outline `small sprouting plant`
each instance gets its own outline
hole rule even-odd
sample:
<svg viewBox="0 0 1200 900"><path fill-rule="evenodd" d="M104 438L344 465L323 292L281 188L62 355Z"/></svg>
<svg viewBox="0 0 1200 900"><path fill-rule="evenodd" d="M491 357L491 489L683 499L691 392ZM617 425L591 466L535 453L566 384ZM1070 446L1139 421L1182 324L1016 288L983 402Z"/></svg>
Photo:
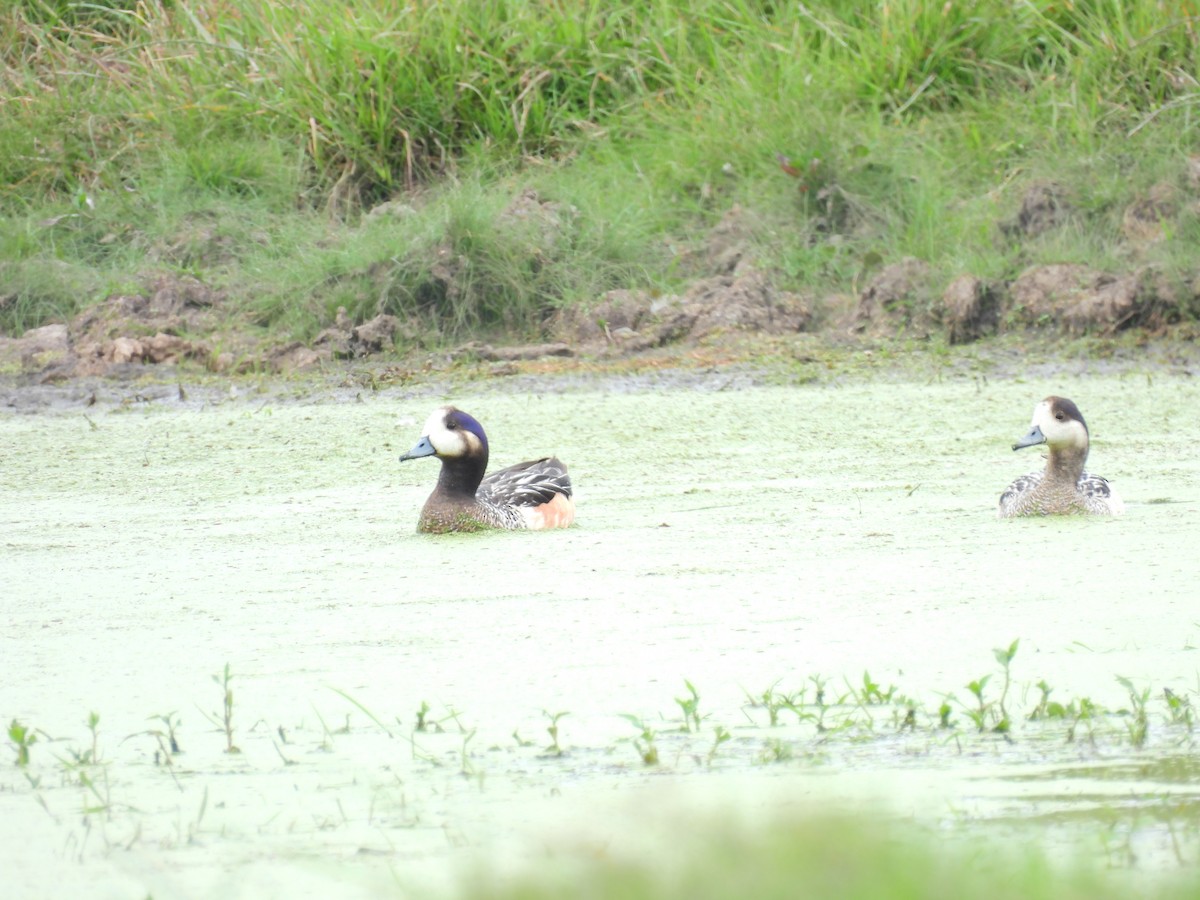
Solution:
<svg viewBox="0 0 1200 900"><path fill-rule="evenodd" d="M898 689L894 686L890 686L885 692L878 683L872 680L868 671L864 670L861 689L855 693L861 705L883 705L890 701Z"/></svg>
<svg viewBox="0 0 1200 900"><path fill-rule="evenodd" d="M1185 726L1189 733L1193 730L1193 713L1191 704L1189 699L1176 694L1169 688L1164 688L1164 697L1167 704L1170 724L1178 726L1179 725Z"/></svg>
<svg viewBox="0 0 1200 900"><path fill-rule="evenodd" d="M10 724L8 731L8 738L16 750L17 756L15 764L19 767L25 767L29 765L30 759L30 749L37 741L37 735L33 730L21 724L15 717Z"/></svg>
<svg viewBox="0 0 1200 900"><path fill-rule="evenodd" d="M155 765L163 765L170 766L172 762L172 757L182 752L176 734L176 730L180 725L180 721L176 717L176 713L172 712L165 714L154 715L147 718L150 722L162 722L163 728L152 728L138 734L154 737L157 745L154 754Z"/></svg>
<svg viewBox="0 0 1200 900"><path fill-rule="evenodd" d="M828 681L818 674L810 676L808 680L812 683L815 689L814 705L817 709L816 721L817 732L822 733L827 730L824 720L825 715L829 707L825 702L825 688Z"/></svg>
<svg viewBox="0 0 1200 900"><path fill-rule="evenodd" d="M710 766L721 745L730 740L732 736L724 726L718 725L714 727L714 741L707 756L707 762Z"/></svg>
<svg viewBox="0 0 1200 900"><path fill-rule="evenodd" d="M212 676L214 682L222 688L222 709L220 720L226 739L226 753L233 754L242 752L233 744L233 723L234 697L231 685L233 677L230 664L226 662L223 672Z"/></svg>
<svg viewBox="0 0 1200 900"><path fill-rule="evenodd" d="M91 743L89 761L94 764L99 761L98 750L98 726L100 719L99 714L90 710L86 724L91 736Z"/></svg>
<svg viewBox="0 0 1200 900"><path fill-rule="evenodd" d="M682 698L676 697L675 701L683 712L684 722L684 730L689 732L694 731L699 732L701 718L698 711L700 698L695 686L685 678L684 682L690 696Z"/></svg>
<svg viewBox="0 0 1200 900"><path fill-rule="evenodd" d="M1064 708L1063 718L1068 718L1072 720L1068 728L1066 737L1067 743L1073 743L1077 735L1078 727L1081 723L1087 725L1089 739L1095 738L1092 732L1092 720L1102 712L1101 708L1088 698L1081 698L1077 701L1073 701Z"/></svg>
<svg viewBox="0 0 1200 900"><path fill-rule="evenodd" d="M938 709L939 721L938 727L942 729L953 729L955 725L951 718L953 710L950 702L956 698L951 694L945 696Z"/></svg>
<svg viewBox="0 0 1200 900"><path fill-rule="evenodd" d="M161 714L149 717L150 721L160 721L165 728L165 732L152 732L166 741L166 747L172 756L182 752L179 745L176 732L181 724L174 711L165 714Z"/></svg>
<svg viewBox="0 0 1200 900"><path fill-rule="evenodd" d="M1019 644L1019 639L1012 642L1007 649L1003 648L997 648L993 650L996 660L1003 666L1004 676L1004 683L998 703L1000 712L1000 719L993 730L1000 733L1008 733L1010 729L1010 719L1006 707L1006 701L1011 682L1011 664L1017 652Z"/></svg>
<svg viewBox="0 0 1200 900"><path fill-rule="evenodd" d="M967 688L975 698L976 704L975 708L967 707L965 711L968 716L976 726L977 730L981 733L985 730L988 711L992 705L990 701L985 702L984 697L985 689L992 676L986 675L967 684Z"/></svg>
<svg viewBox="0 0 1200 900"><path fill-rule="evenodd" d="M551 745L547 747L545 752L558 756L562 756L565 752L559 742L559 734L558 721L565 716L570 714L567 712L559 712L551 715L547 710L543 710L544 715L548 717L550 721L547 731L550 736L552 741Z"/></svg>
<svg viewBox="0 0 1200 900"><path fill-rule="evenodd" d="M648 766L658 765L659 761L659 755L655 740L655 732L637 716L630 714L620 714L640 731L639 737L633 739L633 744L643 763Z"/></svg>
<svg viewBox="0 0 1200 900"><path fill-rule="evenodd" d="M759 697L755 698L746 692L748 704L751 708L763 707L767 712L769 719L769 726L776 727L779 723L779 712L784 709L796 710L795 701L793 695L777 692L775 689L780 682L776 681L762 693Z"/></svg>
<svg viewBox="0 0 1200 900"><path fill-rule="evenodd" d="M426 701L422 701L420 706L416 713L416 719L415 730L423 732L427 730L427 723L426 718L431 709L430 705Z"/></svg>
<svg viewBox="0 0 1200 900"><path fill-rule="evenodd" d="M1062 711L1062 705L1049 700L1052 689L1044 679L1038 682L1036 686L1039 690L1040 694L1038 702L1028 716L1029 721L1041 721L1053 717L1052 707L1056 708L1060 718Z"/></svg>
<svg viewBox="0 0 1200 900"><path fill-rule="evenodd" d="M1131 705L1130 713L1133 718L1125 724L1133 746L1139 749L1143 748L1148 737L1149 727L1149 720L1146 707L1150 697L1150 687L1145 688L1139 692L1135 688L1131 680L1122 676L1117 676L1116 680L1128 691Z"/></svg>
<svg viewBox="0 0 1200 900"><path fill-rule="evenodd" d="M897 696L898 690L894 685L885 690L871 678L869 671L864 670L861 687L857 687L846 678L846 685L848 692L845 696L852 699L862 713L869 729L874 727L874 715L869 707L885 705ZM848 727L852 722L847 721L844 725Z"/></svg>
<svg viewBox="0 0 1200 900"><path fill-rule="evenodd" d="M794 755L791 745L777 738L771 738L766 741L763 750L759 757L760 761L764 763L777 763L786 762L792 759Z"/></svg>

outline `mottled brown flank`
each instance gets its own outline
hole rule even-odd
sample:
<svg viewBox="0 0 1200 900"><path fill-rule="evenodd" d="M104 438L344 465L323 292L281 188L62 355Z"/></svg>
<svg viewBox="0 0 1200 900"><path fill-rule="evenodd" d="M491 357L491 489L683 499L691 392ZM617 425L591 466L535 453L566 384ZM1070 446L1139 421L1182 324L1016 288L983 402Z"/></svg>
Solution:
<svg viewBox="0 0 1200 900"><path fill-rule="evenodd" d="M564 527L572 523L574 515L574 504L569 495L560 491L555 493L551 500L540 504L523 503L519 497L505 499L484 499L479 496L451 496L439 488L428 499L422 511L418 526L419 531L437 533L456 531L476 531L488 529L518 530ZM522 507L543 516L540 522L527 522L521 511Z"/></svg>
<svg viewBox="0 0 1200 900"><path fill-rule="evenodd" d="M1080 481L1071 481L1061 477L1047 478L1044 473L1032 473L1016 480L1002 496L1000 501L1001 515L1007 517L1049 515L1093 514L1106 515L1113 513L1104 500L1112 494L1103 479L1084 473ZM1103 486L1102 492L1094 489L1097 482ZM1083 490L1084 484L1092 486L1091 490Z"/></svg>
<svg viewBox="0 0 1200 900"><path fill-rule="evenodd" d="M470 506L456 509L457 505L443 502L434 503L432 496L423 509L418 524L418 532L440 534L455 532L476 532L496 527L479 519Z"/></svg>
<svg viewBox="0 0 1200 900"><path fill-rule="evenodd" d="M434 533L459 532L471 532L489 529L525 529L526 524L515 508L508 508L482 502L475 494L453 493L445 491L440 483L424 505L418 524L418 531Z"/></svg>

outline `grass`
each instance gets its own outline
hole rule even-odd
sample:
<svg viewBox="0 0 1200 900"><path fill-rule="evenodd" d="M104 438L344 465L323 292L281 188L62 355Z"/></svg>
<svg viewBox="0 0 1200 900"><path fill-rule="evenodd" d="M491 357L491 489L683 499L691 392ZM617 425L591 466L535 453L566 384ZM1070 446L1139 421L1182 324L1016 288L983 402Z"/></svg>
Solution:
<svg viewBox="0 0 1200 900"><path fill-rule="evenodd" d="M961 840L948 844L944 836L891 828L865 817L814 816L761 823L737 825L694 817L673 827L672 847L657 847L651 860L646 852L627 858L607 853L580 859L552 860L539 866L537 871L498 880L494 874L483 871L470 880L463 893L470 897L518 900L567 896L642 898L657 900L736 897L789 898L798 896L906 900L934 900L938 898L1117 898L1129 896L1133 884L1082 863L1051 859L1048 853L1034 848L1014 853ZM1187 897L1195 888L1195 877L1155 883L1139 882L1135 892L1141 897Z"/></svg>
<svg viewBox="0 0 1200 900"><path fill-rule="evenodd" d="M536 336L556 308L588 302L614 286L666 290L704 265L698 237L733 208L743 209L754 257L787 288L832 293L854 290L880 264L911 256L930 262L934 286L962 272L1007 279L1032 262L1080 259L1100 267L1157 266L1178 286L1190 282L1200 214L1182 207L1159 242L1134 248L1121 237L1122 211L1159 182L1184 188L1197 130L1197 3L1001 0L961 3L726 0L545 4L510 0L489 4L288 4L227 0L48 2L6 5L0 18L0 221L0 329L9 334L64 317L117 292L138 290L159 271L191 274L227 292L229 310L279 338L313 339L342 306L356 323L383 312L412 322L401 342L432 343L483 333ZM1025 185L1048 178L1063 184L1078 215L1071 226L1029 241L1003 240L996 224L1014 214ZM534 217L514 215L528 189L543 201ZM398 214L365 215L386 200ZM799 174L792 178L776 160L781 153Z"/></svg>

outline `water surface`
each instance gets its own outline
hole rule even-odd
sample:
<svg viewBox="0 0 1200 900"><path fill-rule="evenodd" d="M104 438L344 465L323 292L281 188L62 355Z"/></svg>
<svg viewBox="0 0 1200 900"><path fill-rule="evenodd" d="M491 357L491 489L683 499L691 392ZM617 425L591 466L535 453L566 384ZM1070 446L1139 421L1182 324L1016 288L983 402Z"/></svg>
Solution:
<svg viewBox="0 0 1200 900"><path fill-rule="evenodd" d="M1191 751L1190 731L1165 723L1164 687L1189 700L1197 690L1200 462L1197 388L1182 378L1094 378L718 389L728 381L616 391L603 382L553 392L481 385L447 397L388 392L300 405L267 398L103 406L0 419L0 584L4 584L0 716L41 730L27 770L5 767L0 783L4 844L35 838L15 880L28 896L99 884L106 895L318 892L350 871L365 896L385 885L404 893L446 885L475 854L528 858L551 836L577 832L618 844L643 791L752 814L832 802L917 816L935 828L1011 821L1088 836L1135 798L1121 828L1163 860L1172 857L1157 810L1171 796L1185 831L1197 832L1196 771L1163 781L1164 762ZM434 460L398 463L433 406L446 400L467 409L487 427L495 466L553 452L568 463L578 488L578 526L563 532L435 536L414 534L416 516L437 475ZM1123 519L997 520L996 499L1011 478L1041 466L1038 450L1011 451L1037 400L1052 392L1074 398L1092 427L1091 470L1109 478L1129 508ZM775 729L747 697L826 684L830 699L863 685L864 672L894 698L881 706L841 711L855 726L830 736L786 712ZM1043 680L1063 704L1085 697L1113 712L1131 705L1118 675L1151 690L1156 718L1141 749L1127 739L1126 717L1105 716L1068 744L1065 724L1025 724ZM995 699L1004 676L992 652L1014 642L1011 740L974 732L967 683L990 674L986 697ZM233 672L235 755L224 753L218 671ZM163 716L177 722L182 752L170 767L155 758ZM99 712L99 765L82 768L104 802L70 764L92 745L85 719ZM661 763L643 766L626 713L652 728ZM681 733L685 678L699 693L700 732ZM900 694L912 699L920 728L897 733ZM954 731L936 728L938 704L952 694ZM563 757L547 753L549 716L557 713ZM413 732L422 703L442 731ZM1055 817L1083 814L1075 832ZM719 725L731 736L712 752Z"/></svg>

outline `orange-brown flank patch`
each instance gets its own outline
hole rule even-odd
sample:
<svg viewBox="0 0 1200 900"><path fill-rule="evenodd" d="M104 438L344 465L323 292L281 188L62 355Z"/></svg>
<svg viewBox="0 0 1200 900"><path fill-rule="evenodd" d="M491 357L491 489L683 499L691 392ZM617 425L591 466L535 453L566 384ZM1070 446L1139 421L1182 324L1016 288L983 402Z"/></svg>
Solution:
<svg viewBox="0 0 1200 900"><path fill-rule="evenodd" d="M529 520L529 528L538 530L569 526L573 523L575 514L575 505L573 499L562 494L556 494L553 500L535 507L530 511Z"/></svg>

